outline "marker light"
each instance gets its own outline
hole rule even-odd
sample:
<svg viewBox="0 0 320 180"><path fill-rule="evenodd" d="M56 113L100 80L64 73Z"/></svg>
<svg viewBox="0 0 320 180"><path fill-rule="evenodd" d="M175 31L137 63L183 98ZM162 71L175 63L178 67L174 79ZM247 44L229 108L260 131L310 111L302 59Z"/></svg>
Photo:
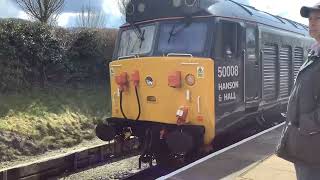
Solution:
<svg viewBox="0 0 320 180"><path fill-rule="evenodd" d="M172 2L174 7L176 7L176 8L181 6L182 4L182 0L173 0Z"/></svg>
<svg viewBox="0 0 320 180"><path fill-rule="evenodd" d="M194 6L197 0L185 0L185 4L188 6L192 6L190 7Z"/></svg>
<svg viewBox="0 0 320 180"><path fill-rule="evenodd" d="M190 74L187 74L189 75L186 75L185 80L187 85L192 86L195 84L195 79L194 75Z"/></svg>
<svg viewBox="0 0 320 180"><path fill-rule="evenodd" d="M138 6L138 10L141 14L142 13L145 11L146 5L144 3L140 3Z"/></svg>

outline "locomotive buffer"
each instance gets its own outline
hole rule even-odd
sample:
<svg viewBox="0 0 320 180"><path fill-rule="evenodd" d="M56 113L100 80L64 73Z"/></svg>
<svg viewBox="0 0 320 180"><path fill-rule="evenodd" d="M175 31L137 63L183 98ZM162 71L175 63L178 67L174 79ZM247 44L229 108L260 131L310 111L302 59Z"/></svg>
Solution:
<svg viewBox="0 0 320 180"><path fill-rule="evenodd" d="M264 180L268 179L277 180L296 180L293 164L283 160L274 155L275 150L280 138L284 123L281 124L243 140L233 145L207 156L174 172L157 179L161 180L165 179L174 180L192 180L196 179L207 180L216 180L220 179L227 180Z"/></svg>

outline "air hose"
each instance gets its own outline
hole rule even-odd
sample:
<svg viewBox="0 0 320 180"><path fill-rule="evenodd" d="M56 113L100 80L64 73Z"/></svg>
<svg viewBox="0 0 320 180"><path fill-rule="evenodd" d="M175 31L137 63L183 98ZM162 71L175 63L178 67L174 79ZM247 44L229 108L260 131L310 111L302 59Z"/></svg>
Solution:
<svg viewBox="0 0 320 180"><path fill-rule="evenodd" d="M122 102L122 95L123 91L121 89L120 92L120 109L122 114L125 119L127 119L127 118L123 111Z"/></svg>
<svg viewBox="0 0 320 180"><path fill-rule="evenodd" d="M135 85L135 90L138 106L139 110L137 118L134 120L139 120L141 113L141 107L139 98L138 93L137 87ZM123 111L122 100L123 99L122 96L123 91L121 89L120 94L120 109L122 114L125 119L128 119L126 115L125 115Z"/></svg>
<svg viewBox="0 0 320 180"><path fill-rule="evenodd" d="M137 87L135 85L135 91L138 105L139 111L138 115L136 119L137 120L139 120L141 112L141 107L139 98L138 93Z"/></svg>

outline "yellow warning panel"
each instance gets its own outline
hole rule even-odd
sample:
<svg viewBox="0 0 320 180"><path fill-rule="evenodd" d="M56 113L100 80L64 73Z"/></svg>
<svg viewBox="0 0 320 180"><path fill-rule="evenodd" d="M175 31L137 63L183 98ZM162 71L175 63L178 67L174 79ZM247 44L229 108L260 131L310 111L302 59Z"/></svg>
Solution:
<svg viewBox="0 0 320 180"><path fill-rule="evenodd" d="M272 155L260 163L259 163L238 176L236 180L296 180L296 176L294 166L293 164L280 158L275 155Z"/></svg>

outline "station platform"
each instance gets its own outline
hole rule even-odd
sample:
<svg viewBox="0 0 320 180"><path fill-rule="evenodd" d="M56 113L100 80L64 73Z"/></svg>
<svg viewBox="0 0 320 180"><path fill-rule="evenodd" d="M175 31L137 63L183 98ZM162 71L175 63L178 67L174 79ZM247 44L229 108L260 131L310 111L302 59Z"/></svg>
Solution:
<svg viewBox="0 0 320 180"><path fill-rule="evenodd" d="M295 172L293 164L274 155L275 150L280 138L284 124L283 123L241 141L235 144L205 157L180 169L165 176L158 178L160 180L166 179L173 180L193 180L197 179L202 180L277 180L296 180Z"/></svg>

